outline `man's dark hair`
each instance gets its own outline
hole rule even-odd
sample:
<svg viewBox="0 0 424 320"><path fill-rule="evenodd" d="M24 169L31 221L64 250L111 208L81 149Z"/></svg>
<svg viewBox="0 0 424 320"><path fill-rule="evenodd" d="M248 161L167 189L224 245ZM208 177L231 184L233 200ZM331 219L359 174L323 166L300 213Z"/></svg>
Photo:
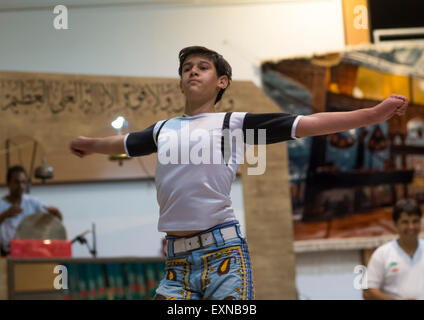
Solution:
<svg viewBox="0 0 424 320"><path fill-rule="evenodd" d="M19 165L15 165L15 166L9 168L7 172L7 182L8 184L11 180L14 173L18 173L21 172L25 173L26 176L27 174L24 168L25 167L23 167Z"/></svg>
<svg viewBox="0 0 424 320"><path fill-rule="evenodd" d="M232 69L230 65L223 57L223 56L216 52L207 48L200 46L192 46L182 49L179 53L179 67L178 72L180 77L182 77L182 67L187 57L194 54L204 56L213 62L217 73L218 78L224 75L228 76L228 84L227 88L229 87L232 77ZM220 90L215 101L215 104L220 101L226 89L226 88Z"/></svg>
<svg viewBox="0 0 424 320"><path fill-rule="evenodd" d="M411 199L403 199L398 201L395 205L393 209L393 213L392 217L395 223L399 220L400 216L403 212L407 213L409 215L416 215L420 217L420 219L422 215L421 208L417 202L415 200Z"/></svg>

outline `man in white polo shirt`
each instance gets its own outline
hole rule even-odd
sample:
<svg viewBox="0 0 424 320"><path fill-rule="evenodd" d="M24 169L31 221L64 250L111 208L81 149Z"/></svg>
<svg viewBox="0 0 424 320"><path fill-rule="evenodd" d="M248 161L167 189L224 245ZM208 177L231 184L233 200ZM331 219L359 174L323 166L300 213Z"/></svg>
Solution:
<svg viewBox="0 0 424 320"><path fill-rule="evenodd" d="M411 199L403 199L396 204L393 210L393 219L399 235L399 238L381 246L373 253L369 262L367 270L368 284L368 289L364 290L363 295L364 299L371 300L409 300L424 299L424 240L420 239L419 235L421 228L421 209L417 202Z"/></svg>
<svg viewBox="0 0 424 320"><path fill-rule="evenodd" d="M25 193L27 186L27 182L28 178L25 169L19 165L8 168L6 179L9 191L9 194L0 199L0 250L2 256L7 256L10 252L10 242L15 236L16 230L24 218L39 212L51 214L62 220L62 214L57 208L43 205L41 201L35 197Z"/></svg>

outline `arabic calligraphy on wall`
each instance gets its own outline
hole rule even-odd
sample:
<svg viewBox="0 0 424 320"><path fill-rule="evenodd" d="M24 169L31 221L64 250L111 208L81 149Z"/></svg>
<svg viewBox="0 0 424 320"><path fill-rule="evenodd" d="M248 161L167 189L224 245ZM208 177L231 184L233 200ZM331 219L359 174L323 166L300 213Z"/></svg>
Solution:
<svg viewBox="0 0 424 320"><path fill-rule="evenodd" d="M178 80L155 80L149 81L134 78L123 82L121 76L114 80L112 76L105 80L84 79L76 79L73 75L69 80L65 74L62 79L49 79L48 75L42 78L20 73L24 77L9 76L0 74L0 115L18 116L39 113L64 116L74 114L80 114L85 116L106 115L119 113L132 114L154 115L163 113L169 115L181 114L184 110L184 98L179 89ZM224 103L220 111L228 111L234 109L234 100L226 94L223 99Z"/></svg>

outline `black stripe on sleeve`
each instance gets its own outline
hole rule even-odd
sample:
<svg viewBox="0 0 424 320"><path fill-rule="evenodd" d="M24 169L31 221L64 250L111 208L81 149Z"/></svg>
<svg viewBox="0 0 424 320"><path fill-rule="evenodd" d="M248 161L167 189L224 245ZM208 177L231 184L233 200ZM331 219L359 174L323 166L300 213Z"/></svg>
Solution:
<svg viewBox="0 0 424 320"><path fill-rule="evenodd" d="M156 141L156 145L157 145L159 134L162 128L168 120L164 120L166 121L163 121L158 130L156 134L155 141Z"/></svg>
<svg viewBox="0 0 424 320"><path fill-rule="evenodd" d="M221 138L221 149L222 155L224 159L225 164L228 164L229 159L231 155L231 152L229 144L229 134L228 130L229 130L230 119L232 112L228 112L227 114L226 112L224 119L222 129L223 134ZM224 134L226 134L225 138ZM227 144L224 143L227 142Z"/></svg>
<svg viewBox="0 0 424 320"><path fill-rule="evenodd" d="M297 116L292 114L282 113L268 113L258 114L246 113L243 124L243 131L245 143L252 144L246 140L247 136L246 131L247 129L254 130L254 144L258 144L258 129L266 129L266 144L271 144L289 140L293 140L291 134L292 126Z"/></svg>
<svg viewBox="0 0 424 320"><path fill-rule="evenodd" d="M155 124L142 131L129 134L126 141L126 145L128 153L128 155L132 157L148 155L152 153L157 152L157 147L154 141L153 136L153 131Z"/></svg>

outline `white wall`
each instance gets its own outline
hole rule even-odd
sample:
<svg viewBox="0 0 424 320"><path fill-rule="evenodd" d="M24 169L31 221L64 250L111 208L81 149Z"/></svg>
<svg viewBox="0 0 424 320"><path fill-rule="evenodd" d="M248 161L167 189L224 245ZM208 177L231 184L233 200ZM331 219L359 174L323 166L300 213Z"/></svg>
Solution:
<svg viewBox="0 0 424 320"><path fill-rule="evenodd" d="M52 10L5 12L0 12L0 70L11 70L95 74L140 76L149 77L177 77L177 55L180 49L186 46L197 44L206 46L216 50L224 55L233 67L234 79L251 80L260 85L259 65L262 60L270 58L279 58L343 49L344 39L341 0L325 0L305 1L299 0L276 3L233 5L142 6L69 9L69 30L56 30L53 26L54 15Z"/></svg>
<svg viewBox="0 0 424 320"><path fill-rule="evenodd" d="M299 298L303 300L362 300L362 291L354 288L354 279L360 275L354 273L355 266L363 264L362 263L360 250L340 250L338 251L327 251L317 252L297 253L295 257L296 261L296 282Z"/></svg>

